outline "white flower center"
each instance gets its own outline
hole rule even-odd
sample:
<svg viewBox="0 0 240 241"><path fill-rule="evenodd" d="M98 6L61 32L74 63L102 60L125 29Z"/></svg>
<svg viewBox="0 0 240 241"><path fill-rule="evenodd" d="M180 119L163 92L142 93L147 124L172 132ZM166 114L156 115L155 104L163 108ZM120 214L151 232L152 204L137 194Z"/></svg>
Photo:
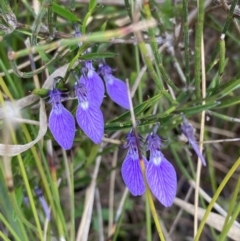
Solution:
<svg viewBox="0 0 240 241"><path fill-rule="evenodd" d="M113 76L112 75L108 75L105 77L107 82L108 82L109 85L112 85L114 82Z"/></svg>
<svg viewBox="0 0 240 241"><path fill-rule="evenodd" d="M87 110L89 107L89 103L86 101L82 102L80 104L82 108L82 109Z"/></svg>
<svg viewBox="0 0 240 241"><path fill-rule="evenodd" d="M87 78L92 78L93 76L93 70L89 70L87 76L89 77Z"/></svg>
<svg viewBox="0 0 240 241"><path fill-rule="evenodd" d="M159 155L158 157L154 157L153 159L153 163L156 165L160 165L160 164L162 160L162 159Z"/></svg>

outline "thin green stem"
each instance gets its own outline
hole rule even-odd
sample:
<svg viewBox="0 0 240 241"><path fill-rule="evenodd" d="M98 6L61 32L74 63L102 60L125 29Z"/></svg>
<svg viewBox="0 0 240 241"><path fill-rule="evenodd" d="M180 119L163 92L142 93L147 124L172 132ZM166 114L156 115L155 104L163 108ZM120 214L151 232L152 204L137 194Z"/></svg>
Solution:
<svg viewBox="0 0 240 241"><path fill-rule="evenodd" d="M37 214L36 208L33 197L27 174L25 169L21 155L17 155L18 163L20 167L20 169L24 182L28 197L29 197L30 205L31 208L33 213L34 219L36 223L38 232L41 241L42 239L43 241L43 234L39 219L38 215ZM13 142L15 144L17 144L17 141L15 133L12 126L10 122L6 122L7 128L7 132L8 130L10 134ZM2 94L0 94L0 102L4 107L4 102ZM11 97L10 95L9 97Z"/></svg>
<svg viewBox="0 0 240 241"><path fill-rule="evenodd" d="M225 220L220 237L219 236L219 240L224 239L227 234L229 230L228 227L229 222L230 218L234 222L235 220L232 216L231 218L232 212L235 209L235 210L237 209L233 207L237 202L238 204L237 199L239 193L240 187L240 177L239 177L235 188L234 191L233 195L231 199L227 215L225 219Z"/></svg>
<svg viewBox="0 0 240 241"><path fill-rule="evenodd" d="M1 221L6 227L15 239L17 241L22 241L18 236L11 226L2 214L0 211L0 219Z"/></svg>
<svg viewBox="0 0 240 241"><path fill-rule="evenodd" d="M44 0L41 5L40 11L39 12L33 24L32 28L31 45L33 46L37 45L37 36L41 26L41 23L44 17L47 12L47 9L49 5L52 1L53 0Z"/></svg>
<svg viewBox="0 0 240 241"><path fill-rule="evenodd" d="M195 239L194 237L194 241L198 241L203 230L203 228L206 222L208 216L212 209L214 204L219 196L221 192L233 174L240 165L240 159L239 157L232 167L228 172L227 174L219 186L210 203L204 215L199 227Z"/></svg>
<svg viewBox="0 0 240 241"><path fill-rule="evenodd" d="M29 197L30 206L31 206L33 214L36 224L38 231L39 237L40 235L40 240L43 240L43 234L39 219L39 218L37 214L37 210L34 201L30 185L28 179L28 178L23 162L21 155L17 155L18 161L22 175L25 185L28 197ZM17 143L15 138L15 144Z"/></svg>
<svg viewBox="0 0 240 241"><path fill-rule="evenodd" d="M15 98L19 98L20 97L19 88L17 88L16 84L12 79L7 70L2 60L0 58L0 67L3 71L5 73L7 82L9 83L9 88L10 86L12 90Z"/></svg>
<svg viewBox="0 0 240 241"><path fill-rule="evenodd" d="M188 0L183 0L183 17L184 23L183 21L184 27L184 40L185 62L185 73L186 79L188 86L190 83L190 66L189 49L189 34L188 17Z"/></svg>
<svg viewBox="0 0 240 241"><path fill-rule="evenodd" d="M28 48L26 48L17 52L12 51L8 53L9 60L13 60L27 55L30 53L34 53L39 51L37 50L42 50L44 51L50 49L55 49L61 47L68 47L73 45L77 45L80 42L87 42L91 43L104 42L111 40L112 38L119 37L123 37L133 32L135 32L151 26L155 25L155 22L151 21L141 21L141 22L117 29L101 32L103 31L96 32L89 34L81 35L80 37L68 39L67 40L63 39L53 42Z"/></svg>
<svg viewBox="0 0 240 241"><path fill-rule="evenodd" d="M240 123L240 119L232 117L230 117L226 115L221 114L213 111L208 111L208 113L212 116L216 117L225 121L233 122L238 123Z"/></svg>
<svg viewBox="0 0 240 241"><path fill-rule="evenodd" d="M75 1L76 0L70 0L70 7L71 11L75 11L76 6Z"/></svg>
<svg viewBox="0 0 240 241"><path fill-rule="evenodd" d="M72 159L69 163L66 153L67 152L63 150L63 156L66 173L66 176L68 185L70 204L70 213L71 219L70 240L74 241L75 239L75 216L74 199L74 180L73 167L73 163Z"/></svg>
<svg viewBox="0 0 240 241"><path fill-rule="evenodd" d="M200 99L201 97L201 43L203 34L204 16L204 6L205 0L198 0L198 15L196 32L195 49L195 83L196 95L197 99Z"/></svg>
<svg viewBox="0 0 240 241"><path fill-rule="evenodd" d="M222 232L218 240L221 241L227 240L226 239L226 237L235 220L236 220L240 212L240 203L238 203L237 207L236 207L234 212L230 220L227 225Z"/></svg>
<svg viewBox="0 0 240 241"><path fill-rule="evenodd" d="M153 80L159 89L165 97L169 102L175 105L177 104L175 100L170 96L168 92L163 86L162 82L160 82L158 77L156 73L152 64L152 62L147 50L146 46L144 42L139 42L138 44L140 51L141 52L144 59L150 75Z"/></svg>
<svg viewBox="0 0 240 241"><path fill-rule="evenodd" d="M53 17L52 4L52 0L50 0L48 4L48 12L47 10L48 16L48 24L49 36L49 40L52 40L53 36L54 38L53 33L54 35L53 30Z"/></svg>
<svg viewBox="0 0 240 241"><path fill-rule="evenodd" d="M219 85L222 79L223 71L224 73L225 61L225 51L226 53L225 49L226 51L225 46L225 41L224 39L220 39L219 42L219 64L218 79L217 85Z"/></svg>
<svg viewBox="0 0 240 241"><path fill-rule="evenodd" d="M18 76L24 78L30 78L42 72L49 66L59 59L60 58L64 56L68 51L69 50L64 51L64 49L59 49L52 59L49 60L46 64L35 70L30 72L23 72L19 70L17 64L15 60L10 60L11 67L14 73ZM38 51L41 52L41 50Z"/></svg>
<svg viewBox="0 0 240 241"><path fill-rule="evenodd" d="M147 241L152 241L152 236L151 221L150 209L149 200L147 199L145 199L145 207L146 219L146 223L147 237Z"/></svg>
<svg viewBox="0 0 240 241"><path fill-rule="evenodd" d="M146 222L147 240L150 241L152 241L151 222L150 208L148 199L145 200L145 204ZM139 74L140 70L140 65L139 50L137 46L135 46L134 50L135 50L136 68L137 75ZM142 87L141 82L138 87L138 98L140 105L143 101L142 90ZM144 132L144 127L142 129ZM141 116L143 116L142 114Z"/></svg>
<svg viewBox="0 0 240 241"><path fill-rule="evenodd" d="M37 166L37 168L40 174L42 182L43 182L44 188L46 192L51 207L56 221L59 233L60 236L64 236L64 231L63 227L65 227L65 233L67 229L66 227L66 223L64 220L61 208L60 207L59 202L57 202L55 194L52 194L50 189L49 184L53 187L52 181L52 179L49 183L46 177L45 172L42 165L35 147L33 146L31 149L33 156ZM29 133L25 125L22 125L23 131L26 138L29 143L31 140L30 134ZM56 206L55 208L54 202L55 200ZM55 197L54 199L52 198ZM61 218L58 217L60 216Z"/></svg>
<svg viewBox="0 0 240 241"><path fill-rule="evenodd" d="M7 236L2 233L2 231L0 231L0 237L1 237L3 241L11 241Z"/></svg>
<svg viewBox="0 0 240 241"><path fill-rule="evenodd" d="M175 85L170 79L170 78L165 69L163 66L162 59L158 50L158 46L156 40L155 33L153 28L149 28L148 30L150 38L150 44L152 48L155 59L157 63L157 67L158 67L161 73L162 77L171 88L175 91L179 90L178 89ZM150 20L152 17L150 7L148 1L145 1L144 6L144 10L146 17L147 20ZM164 88L163 85L162 83L162 88Z"/></svg>
<svg viewBox="0 0 240 241"><path fill-rule="evenodd" d="M14 192L10 192L9 195L12 207L14 208L14 211L22 223L26 226L32 230L36 233L38 232L38 229L31 223L25 218L20 209L16 200L16 197Z"/></svg>
<svg viewBox="0 0 240 241"><path fill-rule="evenodd" d="M140 163L141 167L144 177L146 188L146 193L147 197L150 207L151 212L153 217L158 234L161 241L165 241L165 240L161 227L158 217L156 209L153 201L152 194L146 181L145 172L144 161L142 160L140 160Z"/></svg>
<svg viewBox="0 0 240 241"><path fill-rule="evenodd" d="M238 2L238 0L233 0L230 8L229 11L227 18L227 19L223 28L222 33L221 39L224 39L227 32L229 28L233 18L233 13L236 6Z"/></svg>

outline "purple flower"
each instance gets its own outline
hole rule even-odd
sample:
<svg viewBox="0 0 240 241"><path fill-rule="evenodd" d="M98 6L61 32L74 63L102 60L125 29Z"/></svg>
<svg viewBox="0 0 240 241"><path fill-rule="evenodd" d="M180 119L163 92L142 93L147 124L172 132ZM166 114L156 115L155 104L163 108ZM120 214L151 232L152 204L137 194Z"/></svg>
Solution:
<svg viewBox="0 0 240 241"><path fill-rule="evenodd" d="M190 144L202 162L203 166L206 166L206 162L205 159L200 151L198 146L196 142L196 140L194 136L194 130L191 124L189 124L186 118L182 114L183 121L183 125L182 123L181 129L182 133L187 137Z"/></svg>
<svg viewBox="0 0 240 241"><path fill-rule="evenodd" d="M107 92L111 99L116 103L126 109L130 109L130 108L127 91L127 87L125 83L121 80L116 78L112 75L112 70L108 65L104 64L102 66L101 64L99 71L103 77L103 78L105 81Z"/></svg>
<svg viewBox="0 0 240 241"><path fill-rule="evenodd" d="M78 100L78 107L76 112L76 116L77 122L80 127L89 138L96 144L97 144L101 143L104 132L104 118L99 106L95 103L93 99L89 99L88 92L84 84L79 82L76 82L74 89L75 89L75 95L77 96Z"/></svg>
<svg viewBox="0 0 240 241"><path fill-rule="evenodd" d="M129 149L126 157L122 165L121 171L123 179L125 183L132 195L136 196L144 194L145 190L144 178L143 177L140 165L140 163L138 151L136 138L133 133L134 132L130 132L127 136L127 142L124 147L129 147ZM148 163L144 156L143 158L145 166L145 168L148 164ZM140 139L139 137L139 141L140 143Z"/></svg>
<svg viewBox="0 0 240 241"><path fill-rule="evenodd" d="M166 207L171 206L176 195L177 185L177 178L175 170L171 163L168 161L160 151L161 141L160 137L156 134L152 133L147 136L147 148L150 152L150 159L148 164L146 168L146 179L150 189L155 197Z"/></svg>
<svg viewBox="0 0 240 241"><path fill-rule="evenodd" d="M70 112L63 106L61 102L62 100L62 94L59 90L54 87L52 90L50 90L48 94L50 98L49 103L53 104L52 105L52 109L49 118L49 128L54 138L63 149L67 150L71 148L72 147L75 134L75 122L74 118Z"/></svg>
<svg viewBox="0 0 240 241"><path fill-rule="evenodd" d="M50 220L50 216L51 218L50 214L51 212L49 207L43 195L43 194L42 190L38 187L34 187L36 188L34 189L36 194L39 199L41 205L43 209L47 219Z"/></svg>
<svg viewBox="0 0 240 241"><path fill-rule="evenodd" d="M79 82L85 85L86 88L88 93L88 100L95 104L96 106L100 106L102 103L104 96L104 85L102 80L99 75L95 72L91 61L86 61L85 63L85 67L83 67L82 71L82 75L80 78Z"/></svg>

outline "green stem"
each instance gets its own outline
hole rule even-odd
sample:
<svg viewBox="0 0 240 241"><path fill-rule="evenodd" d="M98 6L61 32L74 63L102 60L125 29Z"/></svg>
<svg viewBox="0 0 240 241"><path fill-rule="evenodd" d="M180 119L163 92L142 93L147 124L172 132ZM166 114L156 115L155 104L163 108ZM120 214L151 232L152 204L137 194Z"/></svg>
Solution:
<svg viewBox="0 0 240 241"><path fill-rule="evenodd" d="M52 40L54 34L53 31L53 17L52 4L52 0L50 0L48 4L48 24L49 36L49 40Z"/></svg>
<svg viewBox="0 0 240 241"><path fill-rule="evenodd" d="M194 241L198 241L203 230L203 228L206 222L208 216L212 209L214 204L219 196L221 192L233 174L240 165L240 159L239 157L227 174L219 186L210 203L204 215L199 227L195 238Z"/></svg>
<svg viewBox="0 0 240 241"><path fill-rule="evenodd" d="M233 13L236 6L238 2L238 0L233 0L228 14L227 19L223 28L222 33L221 39L224 39L227 32L229 28L233 18Z"/></svg>
<svg viewBox="0 0 240 241"><path fill-rule="evenodd" d="M49 66L59 59L60 58L64 56L67 52L62 49L61 51L57 51L57 52L51 60L46 63L46 64L35 70L30 72L23 72L19 70L17 64L15 60L11 60L10 58L10 64L13 71L16 75L22 78L30 78L42 72ZM41 50L38 51L41 52Z"/></svg>
<svg viewBox="0 0 240 241"><path fill-rule="evenodd" d="M236 208L230 220L227 225L224 229L224 230L221 234L221 235L218 240L221 241L227 240L226 239L226 237L235 220L236 220L240 212L240 203L239 203Z"/></svg>
<svg viewBox="0 0 240 241"><path fill-rule="evenodd" d="M13 230L11 226L2 214L0 211L0 219L1 221L6 227L15 239L17 241L22 241L18 236L14 230Z"/></svg>
<svg viewBox="0 0 240 241"><path fill-rule="evenodd" d="M220 39L219 42L219 68L218 75L217 86L219 85L222 79L222 76L224 71L225 63L225 41L224 39Z"/></svg>
<svg viewBox="0 0 240 241"><path fill-rule="evenodd" d="M144 42L139 42L138 44L140 51L141 52L147 67L150 75L153 80L159 89L168 101L173 104L177 104L169 94L168 92L163 86L162 82L160 82L158 77L156 73L152 64L152 62L147 50L146 46Z"/></svg>
<svg viewBox="0 0 240 241"><path fill-rule="evenodd" d="M29 197L30 204L33 214L37 227L38 233L41 241L42 239L43 241L43 234L39 219L34 201L31 189L28 178L23 162L21 155L17 155L18 163L20 167L20 169L24 182L28 197ZM15 144L17 144L17 141L15 133L12 126L10 122L7 122L7 131L9 131L13 142ZM4 107L4 102L2 94L0 94L0 101L3 105ZM9 96L10 98L12 97L10 96Z"/></svg>
<svg viewBox="0 0 240 241"><path fill-rule="evenodd" d="M204 6L205 0L199 0L198 12L197 27L196 31L195 50L195 83L196 95L197 99L200 99L201 97L201 43L203 35L204 16Z"/></svg>
<svg viewBox="0 0 240 241"><path fill-rule="evenodd" d="M233 216L234 216L234 215L231 217L232 213L233 209L237 210L236 209L235 207L234 209L234 206L237 202L238 204L237 199L240 188L240 179L239 177L236 185L236 189L235 187L233 197L229 200L231 200L228 211L222 230L221 234L219 238L219 241L224 239L227 234L229 230L228 227L229 223L233 220L233 223L235 220ZM231 218L231 220L229 219Z"/></svg>
<svg viewBox="0 0 240 241"><path fill-rule="evenodd" d="M0 231L0 237L1 237L3 241L11 241L7 236L2 233L2 231Z"/></svg>
<svg viewBox="0 0 240 241"><path fill-rule="evenodd" d="M178 89L175 85L170 79L170 78L165 69L163 66L162 60L160 55L159 53L158 46L157 44L155 35L154 30L153 28L149 28L148 30L150 38L150 44L152 48L155 59L157 63L157 65L160 71L163 78L170 87L175 91L179 90ZM144 8L145 13L147 21L148 19L149 21L152 17L150 7L148 1L145 1ZM164 88L163 85L162 83L162 88Z"/></svg>
<svg viewBox="0 0 240 241"><path fill-rule="evenodd" d="M140 159L140 163L141 169L143 175L146 188L146 194L150 207L151 212L154 220L155 224L160 240L161 241L165 241L165 240L161 227L158 217L156 209L153 201L152 194L149 187L147 182L146 180L145 171L145 167L143 159Z"/></svg>
<svg viewBox="0 0 240 241"><path fill-rule="evenodd" d="M74 199L74 180L73 165L73 161L68 162L68 157L67 159L66 151L63 151L63 156L66 173L66 176L68 185L69 193L70 207L71 213L70 211L71 221L71 227L70 240L74 241L75 239L75 216Z"/></svg>
<svg viewBox="0 0 240 241"><path fill-rule="evenodd" d="M38 231L35 226L30 223L24 216L21 211L16 200L16 196L15 196L14 192L11 192L9 193L10 199L11 204L14 209L14 211L18 217L21 222L29 228L33 230L36 234Z"/></svg>
<svg viewBox="0 0 240 241"><path fill-rule="evenodd" d="M79 42L98 43L102 42L106 42L116 37L123 37L133 32L139 31L145 27L146 27L150 26L154 24L152 21L148 22L144 21L141 21L141 22L117 29L113 30L95 32L90 34L81 35L80 37L76 38L67 39L67 40L63 39L53 42L28 48L26 48L17 52L12 51L8 53L9 60L13 60L27 55L30 53L34 53L38 51L38 50L42 50L44 51L50 49L55 49L61 47L68 47L73 45L77 45Z"/></svg>
<svg viewBox="0 0 240 241"><path fill-rule="evenodd" d="M60 207L60 205L58 205L55 194L52 194L50 189L49 184L52 186L53 186L52 181L52 179L49 183L46 177L45 172L42 165L35 147L33 146L31 149L33 156L37 166L37 168L40 174L43 185L45 190L53 212L57 225L59 233L59 234L61 237L65 235L64 234L63 227L65 227L65 231L67 230L65 224L66 226L66 222L62 221L64 220L64 218L60 218L59 220L59 216L61 217L63 216L62 211ZM23 131L26 138L29 143L31 140L30 134L29 133L25 125L22 125ZM56 206L55 208L54 202L55 200ZM55 198L53 201L53 197L55 197Z"/></svg>
<svg viewBox="0 0 240 241"><path fill-rule="evenodd" d="M183 14L184 24L184 42L185 60L185 73L186 79L188 86L190 83L190 66L189 49L189 35L188 18L188 0L183 0Z"/></svg>
<svg viewBox="0 0 240 241"><path fill-rule="evenodd" d="M147 198L145 201L146 222L147 237L147 241L152 241L152 234L151 225L151 221L150 208L149 201Z"/></svg>
<svg viewBox="0 0 240 241"><path fill-rule="evenodd" d="M44 17L47 12L47 9L49 5L52 1L53 0L44 0L41 5L40 11L39 12L33 24L32 28L31 45L33 46L37 45L37 36L41 26L41 23Z"/></svg>
<svg viewBox="0 0 240 241"><path fill-rule="evenodd" d="M232 117L230 117L226 115L220 114L216 112L212 111L209 111L209 114L212 116L214 116L225 121L233 122L238 123L240 123L240 119Z"/></svg>

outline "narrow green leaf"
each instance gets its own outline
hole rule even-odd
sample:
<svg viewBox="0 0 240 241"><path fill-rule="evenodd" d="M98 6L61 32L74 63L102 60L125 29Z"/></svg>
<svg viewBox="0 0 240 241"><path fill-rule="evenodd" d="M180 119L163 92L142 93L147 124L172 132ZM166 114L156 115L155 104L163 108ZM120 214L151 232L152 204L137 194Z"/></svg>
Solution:
<svg viewBox="0 0 240 241"><path fill-rule="evenodd" d="M87 22L89 18L98 8L99 7L95 7L98 5L95 5L94 8L89 9L91 8L89 8L88 12L84 18L82 25L82 34L85 34L86 32L86 28Z"/></svg>
<svg viewBox="0 0 240 241"><path fill-rule="evenodd" d="M76 22L81 23L81 20L70 11L66 8L64 8L59 5L55 3L53 3L52 6L53 11L64 18L72 22Z"/></svg>
<svg viewBox="0 0 240 241"><path fill-rule="evenodd" d="M88 11L92 12L95 8L97 4L97 0L90 0L88 8Z"/></svg>
<svg viewBox="0 0 240 241"><path fill-rule="evenodd" d="M135 107L134 106L134 110L135 116L139 116L142 113L149 107L155 104L162 96L162 94L159 94L155 96L154 97L149 99L145 101L141 104ZM109 122L110 123L114 123L122 121L128 117L130 117L130 112L128 111L126 112L115 119Z"/></svg>
<svg viewBox="0 0 240 241"><path fill-rule="evenodd" d="M99 59L108 58L112 58L116 56L117 55L116 53L108 52L100 52L96 53L88 53L78 57L80 58L78 59L85 60L92 60Z"/></svg>
<svg viewBox="0 0 240 241"><path fill-rule="evenodd" d="M230 80L223 84L217 87L214 90L210 90L209 88L208 92L211 92L212 91L212 95L210 96L217 95L218 95L222 97L225 96L234 90L240 87L240 79L233 79L231 80Z"/></svg>
<svg viewBox="0 0 240 241"><path fill-rule="evenodd" d="M186 108L181 108L177 109L177 112L180 113L182 112L187 115L191 115L199 113L203 111L205 111L213 108L219 105L220 105L221 102L217 101L213 101L215 102L207 104L192 107Z"/></svg>
<svg viewBox="0 0 240 241"><path fill-rule="evenodd" d="M219 105L216 107L214 108L217 109L224 108L232 106L240 103L240 100L239 96L234 96L236 97L227 97L227 99L220 101L219 100Z"/></svg>
<svg viewBox="0 0 240 241"><path fill-rule="evenodd" d="M100 29L101 31L105 31L106 29L107 23L109 22L105 21L102 25Z"/></svg>

